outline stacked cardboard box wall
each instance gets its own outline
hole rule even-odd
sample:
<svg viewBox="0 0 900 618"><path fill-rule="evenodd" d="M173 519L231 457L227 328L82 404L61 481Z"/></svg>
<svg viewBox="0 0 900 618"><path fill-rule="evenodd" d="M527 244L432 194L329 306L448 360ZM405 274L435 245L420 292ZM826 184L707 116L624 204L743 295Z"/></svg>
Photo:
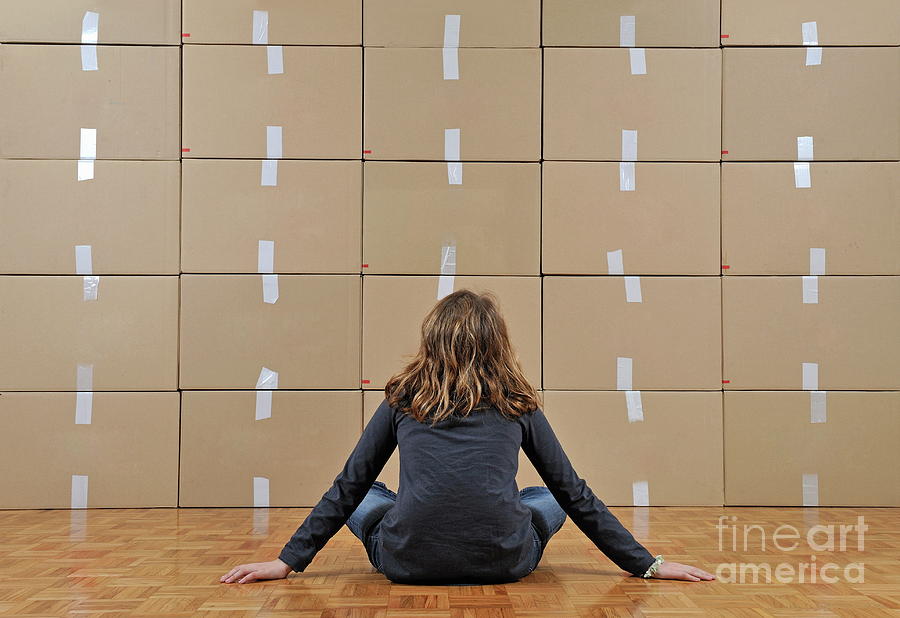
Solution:
<svg viewBox="0 0 900 618"><path fill-rule="evenodd" d="M447 2L219 0L42 0L25 7L0 1L0 317L0 497L0 508L175 506L313 506L328 488L382 397L378 390L416 347L419 322L435 301L453 289L492 290L499 298L527 376L543 390L546 412L580 476L610 505L900 505L897 445L900 434L900 8L891 0L857 2L750 0L631 1L509 0ZM519 486L543 482L522 454ZM397 487L397 453L379 477Z"/></svg>

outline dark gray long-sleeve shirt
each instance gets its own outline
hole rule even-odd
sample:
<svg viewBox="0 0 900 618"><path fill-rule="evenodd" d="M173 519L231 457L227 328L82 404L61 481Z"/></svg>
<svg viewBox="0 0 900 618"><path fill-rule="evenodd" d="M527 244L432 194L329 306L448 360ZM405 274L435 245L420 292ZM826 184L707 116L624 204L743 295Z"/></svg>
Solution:
<svg viewBox="0 0 900 618"><path fill-rule="evenodd" d="M511 421L494 409L473 411L467 418L455 414L431 427L430 421L422 423L391 407L386 400L381 403L338 476L278 556L296 572L303 571L326 542L339 531L360 504L398 444L400 451L400 481L396 505L385 514L381 527L379 552L385 577L397 583L509 583L528 575L533 549L530 510L521 503L515 479L518 466L518 450L522 448L561 507L590 540L620 568L635 575L643 574L655 559L614 516L575 471L542 410L538 409Z"/></svg>

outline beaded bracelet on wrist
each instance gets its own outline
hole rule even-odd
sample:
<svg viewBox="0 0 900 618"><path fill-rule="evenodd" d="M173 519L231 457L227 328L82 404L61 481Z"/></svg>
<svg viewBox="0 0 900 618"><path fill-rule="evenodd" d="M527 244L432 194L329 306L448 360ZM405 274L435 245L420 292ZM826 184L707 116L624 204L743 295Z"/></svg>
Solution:
<svg viewBox="0 0 900 618"><path fill-rule="evenodd" d="M650 578L658 571L659 567L664 561L663 555L657 555L653 563L649 567L646 572L641 576L644 578Z"/></svg>

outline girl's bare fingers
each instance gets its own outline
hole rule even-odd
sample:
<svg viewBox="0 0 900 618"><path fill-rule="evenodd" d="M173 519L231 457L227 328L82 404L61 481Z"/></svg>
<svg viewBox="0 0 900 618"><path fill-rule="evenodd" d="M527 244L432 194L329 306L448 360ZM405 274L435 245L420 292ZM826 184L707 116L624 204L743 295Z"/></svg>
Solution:
<svg viewBox="0 0 900 618"><path fill-rule="evenodd" d="M236 570L236 572L228 577L225 581L225 583L230 583L243 576L250 571L248 569L241 567Z"/></svg>
<svg viewBox="0 0 900 618"><path fill-rule="evenodd" d="M257 580L257 574L254 570L250 572L237 583L251 583Z"/></svg>

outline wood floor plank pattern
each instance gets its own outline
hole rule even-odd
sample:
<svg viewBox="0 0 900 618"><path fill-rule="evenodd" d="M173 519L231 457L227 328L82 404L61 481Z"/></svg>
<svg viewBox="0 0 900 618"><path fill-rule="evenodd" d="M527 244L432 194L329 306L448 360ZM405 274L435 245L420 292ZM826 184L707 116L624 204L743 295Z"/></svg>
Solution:
<svg viewBox="0 0 900 618"><path fill-rule="evenodd" d="M238 563L273 559L310 509L127 509L0 511L0 616L147 616L200 616L216 618L278 616L333 618L451 617L462 618L657 616L890 616L900 618L900 509L756 508L656 508L611 509L644 545L672 560L695 564L713 573L722 563L788 564L832 562L838 565L838 581L718 581L698 583L642 580L620 572L569 520L549 544L537 570L518 583L486 586L413 586L392 584L370 566L362 546L345 527L329 542L306 571L283 580L242 585L218 583L218 578ZM759 525L769 538L780 525L796 526L803 542L810 527L855 524L859 516L866 518L865 547L859 551L855 534L848 535L846 551L817 551L802 542L797 551L762 551L758 544L744 550L740 539L744 525ZM727 528L720 548L719 516L734 519L739 541L735 552ZM864 581L855 582L840 572L847 564L864 562Z"/></svg>

